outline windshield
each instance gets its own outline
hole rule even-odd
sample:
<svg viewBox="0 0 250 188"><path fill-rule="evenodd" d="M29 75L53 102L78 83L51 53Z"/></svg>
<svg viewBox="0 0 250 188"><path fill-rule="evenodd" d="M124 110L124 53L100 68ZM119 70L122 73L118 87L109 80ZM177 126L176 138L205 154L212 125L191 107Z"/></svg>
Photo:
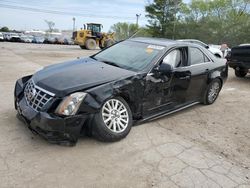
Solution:
<svg viewBox="0 0 250 188"><path fill-rule="evenodd" d="M150 45L150 44L136 42L130 41L125 41L120 43L119 43L101 52L94 56L92 57L96 60L126 69L134 71L140 71L144 69L151 64L151 63L160 53L164 48L163 46Z"/></svg>
<svg viewBox="0 0 250 188"><path fill-rule="evenodd" d="M88 31L89 30L93 30L93 32L101 32L100 29L101 26L100 25L90 24L88 25L87 26Z"/></svg>

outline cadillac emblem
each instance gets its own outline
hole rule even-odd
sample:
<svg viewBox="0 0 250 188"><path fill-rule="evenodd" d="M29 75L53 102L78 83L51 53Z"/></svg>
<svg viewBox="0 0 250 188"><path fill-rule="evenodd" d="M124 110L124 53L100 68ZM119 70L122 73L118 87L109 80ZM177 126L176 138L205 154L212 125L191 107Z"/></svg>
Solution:
<svg viewBox="0 0 250 188"><path fill-rule="evenodd" d="M30 102L36 95L36 89L34 88L28 93L27 97Z"/></svg>

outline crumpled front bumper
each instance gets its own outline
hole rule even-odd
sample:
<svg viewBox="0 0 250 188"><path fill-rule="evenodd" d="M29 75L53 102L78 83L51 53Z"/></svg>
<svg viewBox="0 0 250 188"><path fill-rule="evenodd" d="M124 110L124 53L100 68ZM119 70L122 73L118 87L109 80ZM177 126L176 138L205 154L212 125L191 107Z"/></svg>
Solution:
<svg viewBox="0 0 250 188"><path fill-rule="evenodd" d="M51 114L44 112L37 112L27 104L25 97L23 96L23 92L24 84L22 78L16 82L14 95L15 107L18 112L18 117L26 123L31 131L40 135L46 139L51 143L66 145L75 145L80 135L82 127L88 118L88 115L78 115L66 117L61 117Z"/></svg>

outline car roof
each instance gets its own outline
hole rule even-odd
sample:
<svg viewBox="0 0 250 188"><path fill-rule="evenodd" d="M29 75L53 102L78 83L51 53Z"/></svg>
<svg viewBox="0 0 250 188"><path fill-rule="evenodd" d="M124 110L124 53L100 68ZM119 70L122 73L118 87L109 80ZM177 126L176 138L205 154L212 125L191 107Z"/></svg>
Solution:
<svg viewBox="0 0 250 188"><path fill-rule="evenodd" d="M161 38L157 38L143 37L138 37L134 38L131 38L127 40L138 42L146 43L156 45L165 46L169 46L175 44L179 44L179 42L174 40Z"/></svg>
<svg viewBox="0 0 250 188"><path fill-rule="evenodd" d="M140 37L135 37L137 38L132 38L128 39L129 41L140 42L149 44L163 46L168 47L172 46L171 47L175 45L181 46L183 45L188 46L197 47L201 48L202 46L195 43L191 43L186 41L175 40L162 38Z"/></svg>
<svg viewBox="0 0 250 188"><path fill-rule="evenodd" d="M178 39L178 41L193 41L202 42L202 41L195 39Z"/></svg>
<svg viewBox="0 0 250 188"><path fill-rule="evenodd" d="M195 42L205 44L203 45L208 45L202 41L195 39L179 39L176 41L186 42L190 42L191 43Z"/></svg>
<svg viewBox="0 0 250 188"><path fill-rule="evenodd" d="M246 43L245 44L241 44L238 46L250 46L250 43Z"/></svg>

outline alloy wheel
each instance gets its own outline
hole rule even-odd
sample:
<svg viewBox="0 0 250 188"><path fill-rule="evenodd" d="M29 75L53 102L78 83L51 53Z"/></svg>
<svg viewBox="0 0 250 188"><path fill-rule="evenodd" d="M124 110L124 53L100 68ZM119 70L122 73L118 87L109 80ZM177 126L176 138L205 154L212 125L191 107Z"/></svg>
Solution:
<svg viewBox="0 0 250 188"><path fill-rule="evenodd" d="M220 84L218 82L214 82L211 86L209 90L208 97L208 99L211 103L215 101L219 93L220 89Z"/></svg>
<svg viewBox="0 0 250 188"><path fill-rule="evenodd" d="M107 101L106 101L102 108L102 116L104 123L108 129L115 133L120 133L124 131L127 127L129 122L129 116L128 111L125 105L120 101L116 99L111 99Z"/></svg>

